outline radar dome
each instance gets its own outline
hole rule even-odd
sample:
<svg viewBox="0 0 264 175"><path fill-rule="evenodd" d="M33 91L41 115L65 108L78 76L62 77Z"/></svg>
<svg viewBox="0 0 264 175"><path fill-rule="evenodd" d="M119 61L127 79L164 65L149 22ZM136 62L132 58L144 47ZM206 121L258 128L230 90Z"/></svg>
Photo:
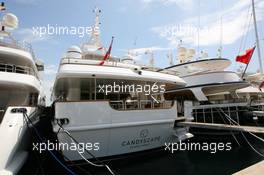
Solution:
<svg viewBox="0 0 264 175"><path fill-rule="evenodd" d="M188 56L192 56L191 57L195 55L195 50L193 49L188 49Z"/></svg>
<svg viewBox="0 0 264 175"><path fill-rule="evenodd" d="M3 17L3 25L5 26L13 29L18 27L18 21L19 23L18 19L14 14L10 13L6 13Z"/></svg>
<svg viewBox="0 0 264 175"><path fill-rule="evenodd" d="M187 61L191 61L192 60L194 55L195 55L195 50L193 49L187 49L186 57Z"/></svg>
<svg viewBox="0 0 264 175"><path fill-rule="evenodd" d="M177 50L177 55L178 59L180 62L181 63L185 62L186 60L187 49L184 47L178 47Z"/></svg>
<svg viewBox="0 0 264 175"><path fill-rule="evenodd" d="M82 58L82 52L80 48L81 47L75 46L71 46L67 51L66 57L71 58Z"/></svg>

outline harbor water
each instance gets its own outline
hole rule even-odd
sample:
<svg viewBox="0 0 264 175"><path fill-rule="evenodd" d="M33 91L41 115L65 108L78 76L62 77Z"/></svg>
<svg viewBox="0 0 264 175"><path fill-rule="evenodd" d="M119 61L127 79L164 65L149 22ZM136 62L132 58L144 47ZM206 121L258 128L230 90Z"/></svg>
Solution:
<svg viewBox="0 0 264 175"><path fill-rule="evenodd" d="M200 175L228 175L239 171L264 159L260 156L246 143L241 135L236 135L239 142L240 146L234 140L231 136L215 136L211 138L199 136L192 138L188 142L222 143L232 142L232 149L229 151L219 151L215 153L211 153L207 151L176 151L172 153L167 150L161 149L138 153L123 157L106 160L104 162L114 170L116 174L123 175L139 175L143 174L160 175L166 174L193 175L193 174ZM37 174L41 175L46 174L67 174L57 162L47 153L43 153L43 155L37 155L36 153L32 152L28 161L19 174L20 175L26 174L29 175ZM94 167L83 162L75 162L69 166L76 174L93 174L100 175L111 174L103 167ZM264 152L263 146L261 142L247 135L248 140L253 147L260 152ZM32 170L33 166L35 170Z"/></svg>

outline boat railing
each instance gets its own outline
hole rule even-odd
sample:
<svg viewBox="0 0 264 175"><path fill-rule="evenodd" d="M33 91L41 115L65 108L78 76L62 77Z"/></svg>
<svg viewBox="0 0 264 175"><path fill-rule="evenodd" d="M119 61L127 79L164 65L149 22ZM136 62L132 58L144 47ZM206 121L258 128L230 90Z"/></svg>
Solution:
<svg viewBox="0 0 264 175"><path fill-rule="evenodd" d="M257 100L252 100L251 103L253 105L264 105L264 99L255 99Z"/></svg>
<svg viewBox="0 0 264 175"><path fill-rule="evenodd" d="M224 118L221 113L222 112L223 112L229 116L234 116L237 122L239 123L239 115L241 112L245 112L249 111L245 108L241 108L241 107L236 105L232 106L216 107L218 106L212 105L211 107L197 108L193 108L192 113L192 117L195 123L196 122L212 123L216 123L215 121L220 119L218 118Z"/></svg>
<svg viewBox="0 0 264 175"><path fill-rule="evenodd" d="M222 104L237 103L245 103L249 101L245 98L234 98L234 99L220 100L212 101L214 105L215 104Z"/></svg>
<svg viewBox="0 0 264 175"><path fill-rule="evenodd" d="M26 42L20 42L9 36L10 37L4 37L1 39L0 40L0 46L12 48L22 50L28 52L32 55L33 59L35 59L35 55L31 44Z"/></svg>
<svg viewBox="0 0 264 175"><path fill-rule="evenodd" d="M162 101L158 103L154 101L150 100L131 100L125 101L121 100L117 100L115 101L111 101L109 102L111 107L114 109L119 110L136 110L153 109L168 109L172 107L174 103L174 101Z"/></svg>
<svg viewBox="0 0 264 175"><path fill-rule="evenodd" d="M0 72L7 72L16 73L25 74L32 75L36 76L36 74L34 70L32 70L34 69L26 66L15 65L13 64L0 63Z"/></svg>

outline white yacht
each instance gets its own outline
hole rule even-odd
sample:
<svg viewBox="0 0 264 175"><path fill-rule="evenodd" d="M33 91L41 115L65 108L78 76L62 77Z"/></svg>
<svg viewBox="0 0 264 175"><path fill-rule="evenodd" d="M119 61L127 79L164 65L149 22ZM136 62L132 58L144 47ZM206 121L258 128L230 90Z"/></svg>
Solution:
<svg viewBox="0 0 264 175"><path fill-rule="evenodd" d="M175 127L175 123L177 119L177 107L176 101L167 101L162 94L152 96L143 92L111 92L107 94L100 92L99 87L116 84L129 86L164 85L164 89L171 88L182 87L186 84L182 79L176 76L152 71L142 70L140 66L130 63L128 59L123 60L113 57L111 57L101 65L105 52L100 43L99 18L99 12L97 9L95 22L94 29L89 42L82 44L81 48L74 46L69 49L65 57L62 58L60 64L53 89L55 116L53 127L55 133L59 132L57 136L60 143L69 145L73 143L67 134L60 129L60 123L79 143L90 144L90 151L97 157L103 157L112 156L141 151L148 150L165 146L165 142L184 140L192 135L188 133L186 128ZM80 160L82 158L78 152L65 149L61 150L69 160ZM91 158L89 154L84 153L85 158Z"/></svg>
<svg viewBox="0 0 264 175"><path fill-rule="evenodd" d="M172 90L166 92L166 96L170 96L170 98L177 98L180 105L178 112L192 120L199 122L210 122L208 123L217 122L229 122L226 118L226 120L219 116L219 110L220 110L232 117L241 124L255 123L253 113L263 108L263 102L264 93L254 86L249 82L242 79L237 72L229 71L226 70L231 63L230 59L218 58L206 58L195 60L193 58L194 53L183 47L178 47L178 58L180 63L157 71L177 75L185 80L187 84L185 87ZM248 112L252 112L250 116ZM187 53L192 53L191 55Z"/></svg>
<svg viewBox="0 0 264 175"><path fill-rule="evenodd" d="M168 67L164 69L160 70L160 72L165 72L177 75L185 80L187 84L183 89L178 89L177 92L191 91L196 98L200 101L208 101L208 96L216 94L222 92L234 92L238 89L243 88L249 86L249 84L241 79L237 73L232 71L226 71L225 69L231 64L230 60L223 58L204 58L206 59L201 59L193 61L186 62L184 61L180 64Z"/></svg>
<svg viewBox="0 0 264 175"><path fill-rule="evenodd" d="M16 174L26 160L29 147L28 127L22 112L21 108L25 109L27 114L35 124L38 120L38 113L40 110L39 106L44 104L44 97L42 93L41 82L38 74L38 70L43 70L43 65L41 62L36 60L32 51L31 47L22 44L12 38L10 30L18 27L18 19L14 14L8 13L4 13L1 21L0 42L0 117L0 141L1 139L0 148L0 174L9 175Z"/></svg>

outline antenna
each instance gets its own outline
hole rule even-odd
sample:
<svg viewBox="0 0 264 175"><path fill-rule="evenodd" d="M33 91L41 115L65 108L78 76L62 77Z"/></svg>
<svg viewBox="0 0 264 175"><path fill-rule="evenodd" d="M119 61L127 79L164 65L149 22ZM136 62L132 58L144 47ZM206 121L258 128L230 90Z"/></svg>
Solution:
<svg viewBox="0 0 264 175"><path fill-rule="evenodd" d="M259 44L259 40L257 28L256 16L255 11L255 5L254 0L252 0L252 10L254 22L255 35L256 39L256 44L258 56L260 69L260 72L263 73L263 68L261 54Z"/></svg>
<svg viewBox="0 0 264 175"><path fill-rule="evenodd" d="M6 29L10 30L14 29L18 27L19 20L18 20L17 16L11 13L3 13L2 19L0 21L0 28L1 26L0 35L1 39L5 39L2 37L10 37L11 39L11 33ZM0 12L2 12L6 10L5 3L3 2L1 2L0 7Z"/></svg>
<svg viewBox="0 0 264 175"><path fill-rule="evenodd" d="M154 58L154 54L152 50L149 51L150 55L150 62L149 60L150 67L154 68L154 64L155 62Z"/></svg>
<svg viewBox="0 0 264 175"><path fill-rule="evenodd" d="M222 47L223 33L223 26L222 21L223 13L222 15L223 4L223 0L220 0L220 5L221 9L220 16L220 38L218 39L220 39L218 51L218 57L221 58L222 56Z"/></svg>
<svg viewBox="0 0 264 175"><path fill-rule="evenodd" d="M3 2L1 2L0 9L0 11L5 11L6 10L5 5L5 3Z"/></svg>
<svg viewBox="0 0 264 175"><path fill-rule="evenodd" d="M171 49L167 55L168 61L169 59L169 64L170 66L174 65L173 58L172 50Z"/></svg>
<svg viewBox="0 0 264 175"><path fill-rule="evenodd" d="M95 7L93 11L93 13L95 13L95 21L93 26L92 27L91 34L89 39L88 42L84 42L81 46L81 49L84 53L88 51L97 51L103 54L105 54L106 51L104 47L102 46L100 36L100 18L101 10L99 8Z"/></svg>
<svg viewBox="0 0 264 175"><path fill-rule="evenodd" d="M200 53L199 55L200 49L200 0L199 0L198 11L198 23L197 38L197 49L198 53L197 51L198 55L198 60L200 57Z"/></svg>
<svg viewBox="0 0 264 175"><path fill-rule="evenodd" d="M89 41L89 45L90 44L96 45L99 49L102 45L101 46L100 33L100 18L101 10L99 8L95 7L96 8L92 11L95 13L95 23L93 27L92 26L92 31L91 36Z"/></svg>

